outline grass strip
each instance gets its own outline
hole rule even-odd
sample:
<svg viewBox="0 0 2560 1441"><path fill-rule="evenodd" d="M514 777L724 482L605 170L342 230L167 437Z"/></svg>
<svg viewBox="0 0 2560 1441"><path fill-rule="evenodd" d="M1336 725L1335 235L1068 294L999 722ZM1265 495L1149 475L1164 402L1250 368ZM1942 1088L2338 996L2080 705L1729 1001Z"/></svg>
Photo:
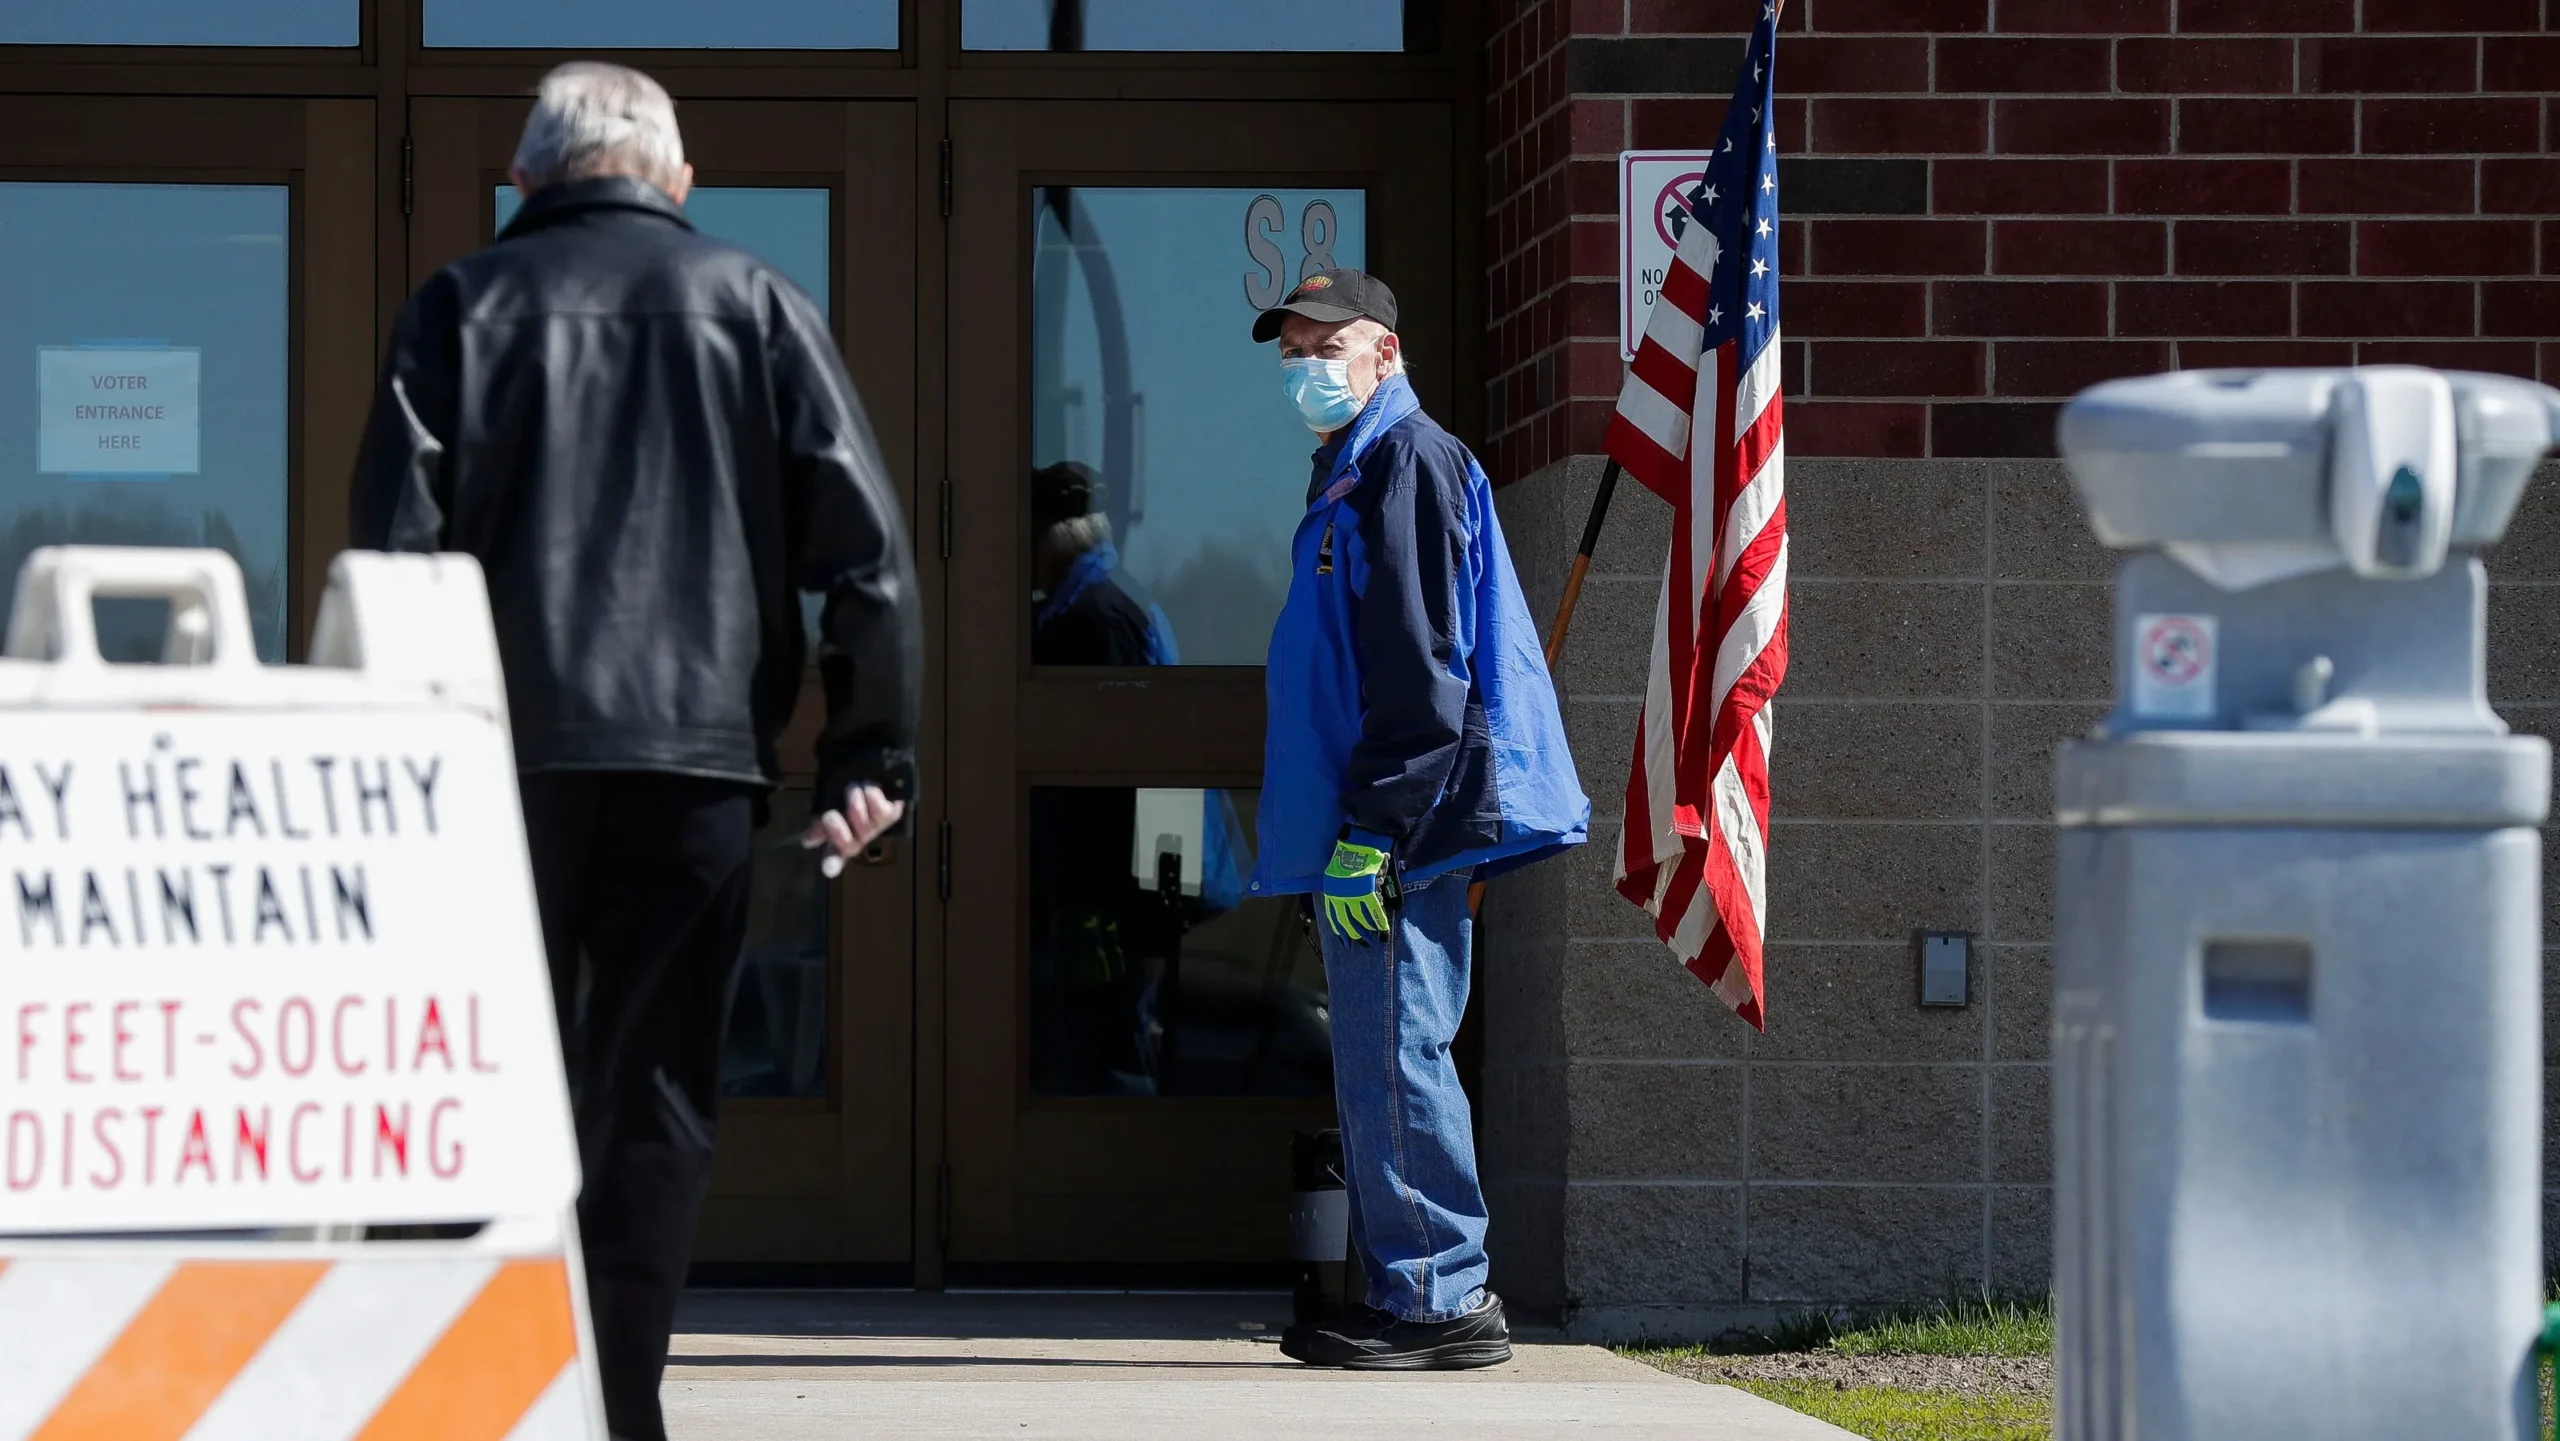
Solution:
<svg viewBox="0 0 2560 1441"><path fill-rule="evenodd" d="M2048 1441L2053 1426L2051 1402L2042 1397L1966 1395L1948 1392L1858 1387L1839 1389L1827 1382L1731 1380L1723 1382L1874 1441Z"/></svg>

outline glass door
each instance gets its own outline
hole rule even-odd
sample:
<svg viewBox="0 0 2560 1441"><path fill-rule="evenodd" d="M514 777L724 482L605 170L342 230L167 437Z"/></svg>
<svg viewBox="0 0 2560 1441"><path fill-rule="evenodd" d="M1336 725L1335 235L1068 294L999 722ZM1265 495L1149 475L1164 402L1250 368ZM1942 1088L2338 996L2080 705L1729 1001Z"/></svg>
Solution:
<svg viewBox="0 0 2560 1441"><path fill-rule="evenodd" d="M1250 341L1252 319L1315 269L1357 265L1389 280L1424 405L1447 417L1453 392L1452 153L1445 105L954 103L948 428L954 538L949 566L949 861L944 964L946 1252L952 1280L1235 1272L1286 1264L1290 1133L1330 1125L1332 1082L1323 972L1294 902L1249 895L1264 713L1262 662L1316 441L1281 400L1276 354Z"/></svg>
<svg viewBox="0 0 2560 1441"><path fill-rule="evenodd" d="M260 657L274 663L298 654L330 560L346 540L345 491L374 369L374 105L368 100L0 97L0 274L9 278L0 331L0 576L13 577L29 552L43 544L88 543L218 547L242 564ZM156 659L160 620L147 602L102 603L101 641L113 659Z"/></svg>
<svg viewBox="0 0 2560 1441"><path fill-rule="evenodd" d="M696 1252L696 1265L713 1278L777 1267L798 1278L870 1283L904 1282L912 1251L912 1017L916 863L912 842L890 841L832 883L792 844L808 813L820 699L813 671L782 749L785 783L758 851L749 940L725 1052L720 1157ZM697 183L686 209L695 228L758 254L828 310L882 450L914 513L914 109L905 103L686 101L678 115ZM522 99L423 98L413 102L417 187L410 251L413 283L494 236L521 203L505 176L528 106Z"/></svg>

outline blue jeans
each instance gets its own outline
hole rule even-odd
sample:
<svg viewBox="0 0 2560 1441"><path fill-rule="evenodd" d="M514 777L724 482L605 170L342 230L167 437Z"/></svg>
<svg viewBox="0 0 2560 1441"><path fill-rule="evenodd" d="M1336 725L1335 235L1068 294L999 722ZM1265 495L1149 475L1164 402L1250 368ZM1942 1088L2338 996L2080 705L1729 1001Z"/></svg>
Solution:
<svg viewBox="0 0 2560 1441"><path fill-rule="evenodd" d="M1336 1092L1347 1174L1353 1250L1365 1264L1369 1304L1409 1321L1438 1322L1463 1314L1474 1304L1489 1272L1484 1245L1488 1217L1476 1167L1470 1110L1450 1052L1468 996L1471 930L1467 873L1461 870L1409 889L1387 935L1364 942L1347 941L1319 922L1329 989Z"/></svg>

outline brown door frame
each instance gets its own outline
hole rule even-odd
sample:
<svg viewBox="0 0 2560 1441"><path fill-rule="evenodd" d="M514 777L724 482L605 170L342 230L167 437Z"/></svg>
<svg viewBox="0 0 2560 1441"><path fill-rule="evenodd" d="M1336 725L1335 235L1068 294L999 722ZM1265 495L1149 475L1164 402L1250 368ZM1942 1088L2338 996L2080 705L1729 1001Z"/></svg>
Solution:
<svg viewBox="0 0 2560 1441"><path fill-rule="evenodd" d="M960 100L951 109L956 150L952 272L972 280L950 296L952 386L949 435L956 527L973 539L953 557L949 603L954 636L950 747L974 762L950 775L954 903L948 918L947 1135L953 1190L949 1263L981 1275L1035 1278L1096 1266L1228 1267L1286 1259L1287 1134L1329 1124L1331 1100L1034 1098L1027 1078L1027 788L1044 783L1258 786L1262 761L1263 677L1258 666L1080 670L1029 665L1030 261L1033 189L1046 185L1167 185L1365 188L1370 263L1396 279L1403 331L1426 407L1445 415L1457 389L1458 292L1470 288L1455 269L1451 115L1446 104L1185 103L1136 106L1085 101ZM1309 142L1331 126L1370 137L1356 155Z"/></svg>

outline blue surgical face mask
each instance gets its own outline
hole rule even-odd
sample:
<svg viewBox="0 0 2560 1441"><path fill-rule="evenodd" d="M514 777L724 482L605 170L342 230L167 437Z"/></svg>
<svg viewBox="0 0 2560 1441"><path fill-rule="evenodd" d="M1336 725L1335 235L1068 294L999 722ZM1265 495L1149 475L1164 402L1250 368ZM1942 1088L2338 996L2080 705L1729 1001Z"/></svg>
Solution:
<svg viewBox="0 0 2560 1441"><path fill-rule="evenodd" d="M1340 358L1293 357L1282 360L1283 391L1308 425L1320 434L1335 431L1348 424L1362 410L1363 400L1354 391L1349 378L1350 360L1360 352Z"/></svg>

